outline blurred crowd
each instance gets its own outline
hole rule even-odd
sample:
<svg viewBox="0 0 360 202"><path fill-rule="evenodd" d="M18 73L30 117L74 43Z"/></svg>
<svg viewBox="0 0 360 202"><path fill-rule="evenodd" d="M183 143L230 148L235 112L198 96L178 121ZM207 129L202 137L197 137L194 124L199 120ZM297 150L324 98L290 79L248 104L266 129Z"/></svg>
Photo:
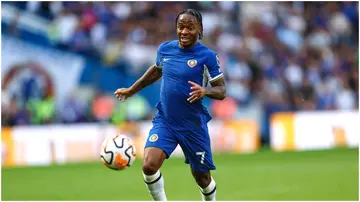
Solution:
<svg viewBox="0 0 360 202"><path fill-rule="evenodd" d="M180 11L186 8L195 8L203 14L204 37L202 43L215 50L219 55L222 70L225 74L228 96L223 102L211 101L210 108L213 117L222 119L235 118L242 113L240 109L251 105L255 102L261 102L262 110L267 118L274 112L283 111L312 110L351 110L358 109L359 90L358 37L358 2L233 2L227 1L209 2L47 2L29 1L31 2L10 2L18 7L50 20L48 31L48 37L57 48L85 55L101 60L105 64L114 65L125 62L128 66L123 73L139 76L155 61L154 52L159 44L164 41L176 39L175 26L175 18ZM131 119L150 119L154 108L148 106L145 99L139 96L138 105L134 105L134 110L127 114L134 114L140 107L143 113ZM109 120L111 107L106 111L102 106L100 112L105 114L103 118L94 115L95 107L80 112L83 121ZM61 116L55 112L60 111L49 105L41 110L45 115L46 110L53 109L48 122L56 120L62 122L76 122L70 118L75 110L68 110L69 115ZM16 110L3 117L2 125L9 125L16 114ZM101 102L107 102L108 98L103 96ZM39 120L27 123L42 124ZM32 108L27 106L27 112ZM129 119L123 117L118 120Z"/></svg>

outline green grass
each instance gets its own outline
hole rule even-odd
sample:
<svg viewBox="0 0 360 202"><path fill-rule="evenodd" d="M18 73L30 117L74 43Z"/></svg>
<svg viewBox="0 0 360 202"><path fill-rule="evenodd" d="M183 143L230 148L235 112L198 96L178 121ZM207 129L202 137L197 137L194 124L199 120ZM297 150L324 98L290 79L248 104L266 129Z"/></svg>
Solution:
<svg viewBox="0 0 360 202"><path fill-rule="evenodd" d="M213 157L218 169L213 174L218 185L217 194L217 200L354 200L358 201L358 149L335 149L337 150L319 151L274 153L269 151L264 151L249 155L222 155ZM107 168L100 163L58 165L46 167L7 168L2 168L2 200L151 200L142 178L141 169L141 161L137 160L132 168L125 171L114 171ZM200 200L200 194L191 176L189 167L183 163L183 158L171 158L165 162L161 170L165 178L165 189L169 200Z"/></svg>

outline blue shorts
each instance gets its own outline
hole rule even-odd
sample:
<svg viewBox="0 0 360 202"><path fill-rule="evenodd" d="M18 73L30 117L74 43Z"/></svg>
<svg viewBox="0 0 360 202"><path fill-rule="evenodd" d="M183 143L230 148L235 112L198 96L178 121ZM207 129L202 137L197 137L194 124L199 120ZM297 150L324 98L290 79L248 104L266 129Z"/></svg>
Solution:
<svg viewBox="0 0 360 202"><path fill-rule="evenodd" d="M144 148L151 147L155 147L163 150L167 156L168 159L172 153L176 148L179 143L185 156L185 163L190 164L191 169L195 171L202 172L206 172L211 170L215 170L216 168L213 162L212 157L210 138L207 130L202 129L196 130L191 130L182 132L176 131L169 127L161 124L154 124L153 128L150 131Z"/></svg>

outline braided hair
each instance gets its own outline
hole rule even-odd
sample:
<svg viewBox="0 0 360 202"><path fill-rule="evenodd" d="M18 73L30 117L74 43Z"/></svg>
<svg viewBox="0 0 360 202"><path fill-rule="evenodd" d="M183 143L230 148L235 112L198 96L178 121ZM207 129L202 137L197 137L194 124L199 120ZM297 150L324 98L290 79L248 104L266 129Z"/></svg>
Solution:
<svg viewBox="0 0 360 202"><path fill-rule="evenodd" d="M176 18L175 24L177 25L177 22L180 15L185 14L189 14L195 17L200 25L201 25L199 36L200 41L203 37L203 28L202 17L201 13L193 9L186 9L182 11L181 11Z"/></svg>

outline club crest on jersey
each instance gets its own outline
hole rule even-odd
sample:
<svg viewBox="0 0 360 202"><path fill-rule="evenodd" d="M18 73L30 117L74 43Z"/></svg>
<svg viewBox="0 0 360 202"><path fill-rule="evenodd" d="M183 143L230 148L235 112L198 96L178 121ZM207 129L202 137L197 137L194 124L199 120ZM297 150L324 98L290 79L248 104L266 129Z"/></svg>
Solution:
<svg viewBox="0 0 360 202"><path fill-rule="evenodd" d="M152 134L149 138L150 143L151 142L154 142L158 140L158 135L156 134Z"/></svg>
<svg viewBox="0 0 360 202"><path fill-rule="evenodd" d="M197 62L197 60L191 59L193 60L188 60L187 65L188 63L188 66L192 68L196 66Z"/></svg>

